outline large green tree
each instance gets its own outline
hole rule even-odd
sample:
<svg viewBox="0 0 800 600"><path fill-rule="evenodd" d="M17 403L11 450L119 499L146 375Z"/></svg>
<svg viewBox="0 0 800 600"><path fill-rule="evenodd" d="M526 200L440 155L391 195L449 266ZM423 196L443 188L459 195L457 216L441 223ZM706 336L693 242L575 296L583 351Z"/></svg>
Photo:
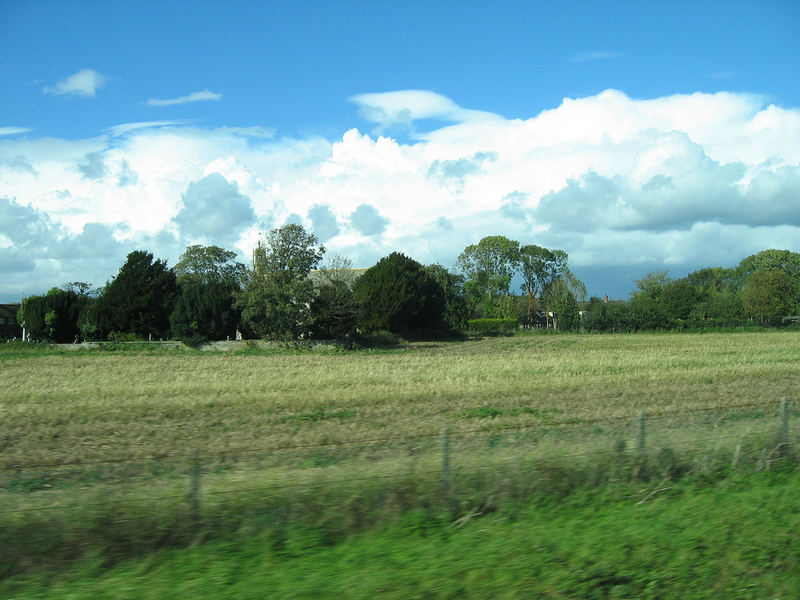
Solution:
<svg viewBox="0 0 800 600"><path fill-rule="evenodd" d="M664 309L666 315L671 321L688 319L695 308L703 299L699 290L685 279L671 280L663 287L660 296L660 301Z"/></svg>
<svg viewBox="0 0 800 600"><path fill-rule="evenodd" d="M152 337L159 338L169 338L170 328L169 317L174 307L179 290L175 274L168 268L165 261L155 260L152 254L145 251L137 250L128 254L125 262L114 279L107 283L102 294L91 306L81 325L82 330L93 337L103 339L113 332L128 334L144 339Z"/></svg>
<svg viewBox="0 0 800 600"><path fill-rule="evenodd" d="M580 309L574 294L566 281L562 278L558 278L547 287L543 299L547 311L553 313L553 322L556 329L568 331L575 330L580 327Z"/></svg>
<svg viewBox="0 0 800 600"><path fill-rule="evenodd" d="M245 265L235 260L237 256L235 252L216 246L191 245L186 248L173 270L180 285L188 282L203 283L221 283L236 289L240 289L246 278L247 270Z"/></svg>
<svg viewBox="0 0 800 600"><path fill-rule="evenodd" d="M740 297L747 316L762 323L771 324L778 324L782 316L787 316L792 308L793 283L789 275L784 271L773 269L763 269L755 272L750 276Z"/></svg>
<svg viewBox="0 0 800 600"><path fill-rule="evenodd" d="M701 269L688 274L684 280L695 288L697 300L695 305L691 311L690 317L701 323L713 325L732 325L740 323L744 317L740 298L737 289L737 276L736 269L714 267Z"/></svg>
<svg viewBox="0 0 800 600"><path fill-rule="evenodd" d="M717 293L724 293L733 289L736 278L736 270L718 267L712 268L704 268L688 274L685 279L689 283L694 286L701 295L709 295Z"/></svg>
<svg viewBox="0 0 800 600"><path fill-rule="evenodd" d="M350 286L343 280L336 279L317 284L313 300L310 307L311 311L311 337L319 339L341 339L349 337L356 332L357 322L357 305L355 295Z"/></svg>
<svg viewBox="0 0 800 600"><path fill-rule="evenodd" d="M667 271L659 270L648 274L644 277L635 281L637 288L631 295L630 305L634 321L637 329L650 330L668 328L668 317L662 301L662 296L667 284L671 281Z"/></svg>
<svg viewBox="0 0 800 600"><path fill-rule="evenodd" d="M371 267L356 281L353 288L358 305L358 326L365 334L382 330L403 334L440 330L445 327L443 321L444 301L442 288L420 263L400 253L394 252Z"/></svg>
<svg viewBox="0 0 800 600"><path fill-rule="evenodd" d="M235 295L241 288L247 277L246 266L236 261L236 253L216 246L189 245L173 268L181 289L174 309L169 318L173 336L193 343L209 340L218 340L235 337L241 312L236 307Z"/></svg>
<svg viewBox="0 0 800 600"><path fill-rule="evenodd" d="M260 241L254 252L253 269L247 282L239 296L238 304L242 311L242 319L247 329L255 335L271 339L294 341L306 338L310 335L313 319L311 307L315 297L314 285L308 274L319 264L326 250L314 235L306 232L301 225L289 224L270 232L264 241Z"/></svg>
<svg viewBox="0 0 800 600"><path fill-rule="evenodd" d="M785 295L784 299L786 303L785 311L795 313L800 312L800 253L783 250L769 249L747 257L743 259L736 269L736 284L741 292L750 287L749 282L755 274L761 271L779 271L786 275L790 284L788 289L784 290Z"/></svg>
<svg viewBox="0 0 800 600"><path fill-rule="evenodd" d="M191 343L198 343L209 340L221 340L235 338L240 316L239 311L235 305L234 288L229 283L215 282L202 283L189 280L182 285L170 318L172 337Z"/></svg>
<svg viewBox="0 0 800 600"><path fill-rule="evenodd" d="M530 318L535 307L536 301L556 279L560 278L568 270L567 265L568 258L567 253L561 250L552 250L536 245L525 245L519 249L518 258L519 272L523 279L522 290L526 293L528 300L528 318Z"/></svg>
<svg viewBox="0 0 800 600"><path fill-rule="evenodd" d="M509 294L511 283L518 267L519 259L519 242L498 235L484 237L478 243L467 246L457 259L457 267L465 277L465 287L470 304L477 308L486 317L494 317L498 310L498 299Z"/></svg>
<svg viewBox="0 0 800 600"><path fill-rule="evenodd" d="M451 332L458 333L465 331L470 312L466 292L464 288L464 276L452 273L440 264L432 264L425 267L426 272L440 287L442 291L443 307L443 321Z"/></svg>

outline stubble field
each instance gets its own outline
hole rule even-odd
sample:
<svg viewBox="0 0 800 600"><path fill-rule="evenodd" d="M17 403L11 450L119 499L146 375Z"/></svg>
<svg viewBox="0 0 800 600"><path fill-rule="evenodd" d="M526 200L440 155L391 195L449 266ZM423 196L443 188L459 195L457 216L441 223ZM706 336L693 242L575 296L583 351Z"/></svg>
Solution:
<svg viewBox="0 0 800 600"><path fill-rule="evenodd" d="M634 418L642 410L650 416L754 404L777 404L785 397L791 400L800 388L800 336L795 331L774 333L642 335L528 335L463 342L418 344L399 350L351 352L296 352L96 351L2 352L0 358L4 389L0 412L0 468L25 469L29 466L153 459L189 455L193 449L209 454L438 435L444 428L456 433Z"/></svg>

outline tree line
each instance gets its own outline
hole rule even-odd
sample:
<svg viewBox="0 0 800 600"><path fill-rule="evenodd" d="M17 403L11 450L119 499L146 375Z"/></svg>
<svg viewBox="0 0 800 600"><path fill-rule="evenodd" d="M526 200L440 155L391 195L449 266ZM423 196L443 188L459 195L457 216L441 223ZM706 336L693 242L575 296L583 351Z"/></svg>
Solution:
<svg viewBox="0 0 800 600"><path fill-rule="evenodd" d="M299 225L291 224L273 230L257 243L251 267L236 261L236 253L216 246L189 245L173 268L143 249L131 252L115 277L98 290L78 281L23 300L17 319L31 338L64 343L81 340L179 339L190 343L246 337L290 341L321 339L349 339L378 332L417 336L464 333L482 320L495 319L526 327L555 327L562 330L626 331L731 325L747 320L773 325L800 308L800 255L788 251L768 250L746 258L735 269L709 268L695 272L682 279L672 280L663 272L652 273L639 281L628 302L606 302L595 297L586 302L586 287L570 270L566 251L519 243L502 236L489 236L463 249L453 272L438 264L424 265L396 251L365 270L354 270L348 258L328 254L316 237Z"/></svg>
<svg viewBox="0 0 800 600"><path fill-rule="evenodd" d="M773 326L797 322L800 311L800 254L786 250L769 249L747 257L734 268L703 268L678 279L672 279L663 271L654 272L635 282L636 288L627 302L606 303L596 298L591 299L582 317L582 328L591 331L618 331L663 330L729 327L755 323L760 325Z"/></svg>

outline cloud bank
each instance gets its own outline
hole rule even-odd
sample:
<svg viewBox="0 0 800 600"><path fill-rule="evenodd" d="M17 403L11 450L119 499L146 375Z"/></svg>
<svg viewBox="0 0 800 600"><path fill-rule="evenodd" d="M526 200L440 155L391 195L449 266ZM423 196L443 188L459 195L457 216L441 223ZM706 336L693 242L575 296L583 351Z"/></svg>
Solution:
<svg viewBox="0 0 800 600"><path fill-rule="evenodd" d="M489 112L462 108L453 100L429 91L411 90L353 96L352 100L374 132L350 129L337 138L274 138L267 127L206 129L185 122L159 121L118 125L99 137L80 140L0 137L0 280L4 297L35 293L67 281L82 280L99 285L115 274L128 251L141 247L174 264L187 244L210 243L235 249L245 261L262 231L296 221L317 234L328 248L350 258L356 266L368 266L395 249L426 263L439 262L451 268L462 249L486 235L503 234L518 241L565 249L577 271L588 280L590 293L603 295L612 272L628 285L616 295L626 296L633 277L657 268L691 269L706 266L732 266L749 254L771 247L800 250L800 110L768 104L762 97L744 93L689 94L639 100L613 89L585 98L566 98L557 106L526 119L507 119Z"/></svg>

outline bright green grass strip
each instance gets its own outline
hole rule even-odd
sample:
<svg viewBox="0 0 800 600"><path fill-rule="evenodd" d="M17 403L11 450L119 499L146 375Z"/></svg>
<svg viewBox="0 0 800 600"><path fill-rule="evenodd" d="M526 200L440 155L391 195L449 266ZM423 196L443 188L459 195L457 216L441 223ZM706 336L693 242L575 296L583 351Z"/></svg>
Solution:
<svg viewBox="0 0 800 600"><path fill-rule="evenodd" d="M560 504L522 506L510 514L496 513L473 519L460 529L440 522L432 514L417 512L408 515L403 523L382 531L355 536L339 544L326 546L321 534L300 528L161 553L149 558L128 562L106 572L92 564L48 580L41 575L21 576L0 583L0 598L124 599L187 598L199 599L330 598L396 599L423 598L537 598L786 599L800 596L800 479L797 473L760 473L712 487L693 487L685 482L649 496L658 486L618 489L609 488L574 494Z"/></svg>

